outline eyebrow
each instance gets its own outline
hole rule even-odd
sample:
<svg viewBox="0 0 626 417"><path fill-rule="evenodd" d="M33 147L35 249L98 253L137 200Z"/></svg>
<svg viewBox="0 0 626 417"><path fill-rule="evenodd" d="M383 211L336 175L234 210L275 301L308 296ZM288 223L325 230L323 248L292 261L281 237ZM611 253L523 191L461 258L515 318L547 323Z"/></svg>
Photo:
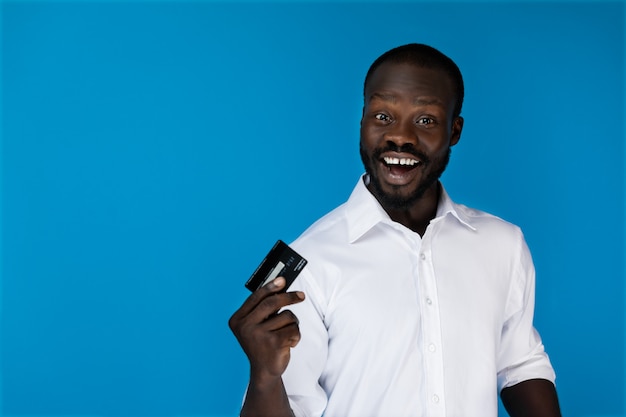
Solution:
<svg viewBox="0 0 626 417"><path fill-rule="evenodd" d="M443 102L439 99L435 97L429 98L425 98L419 97L415 99L414 98L413 104L420 105L443 105Z"/></svg>
<svg viewBox="0 0 626 417"><path fill-rule="evenodd" d="M395 103L396 101L396 97L392 94L374 93L369 97L369 101L371 101L374 99L380 99L384 101L387 101Z"/></svg>

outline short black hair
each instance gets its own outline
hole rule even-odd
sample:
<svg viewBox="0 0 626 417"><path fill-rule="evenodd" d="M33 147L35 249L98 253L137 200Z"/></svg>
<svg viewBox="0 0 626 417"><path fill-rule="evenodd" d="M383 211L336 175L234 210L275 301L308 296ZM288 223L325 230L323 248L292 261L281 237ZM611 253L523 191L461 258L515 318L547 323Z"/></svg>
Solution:
<svg viewBox="0 0 626 417"><path fill-rule="evenodd" d="M458 117L461 112L464 96L464 85L462 75L460 70L453 60L438 50L425 44L411 43L394 48L384 53L373 62L366 75L363 88L365 100L365 90L370 78L376 69L382 64L386 62L399 63L408 63L423 68L441 70L447 74L453 82L455 90L456 100L453 117Z"/></svg>

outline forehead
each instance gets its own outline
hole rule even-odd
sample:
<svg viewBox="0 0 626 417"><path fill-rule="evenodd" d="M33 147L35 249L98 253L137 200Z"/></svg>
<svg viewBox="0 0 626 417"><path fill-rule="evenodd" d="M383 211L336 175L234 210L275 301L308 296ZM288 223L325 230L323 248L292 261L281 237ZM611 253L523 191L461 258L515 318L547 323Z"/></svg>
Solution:
<svg viewBox="0 0 626 417"><path fill-rule="evenodd" d="M454 103L455 93L450 76L443 71L438 69L425 68L408 63L403 63L385 62L376 69L371 76L365 88L365 98L367 103L373 95L394 96L407 96L412 99L416 99L420 97L427 97L436 99L446 105Z"/></svg>

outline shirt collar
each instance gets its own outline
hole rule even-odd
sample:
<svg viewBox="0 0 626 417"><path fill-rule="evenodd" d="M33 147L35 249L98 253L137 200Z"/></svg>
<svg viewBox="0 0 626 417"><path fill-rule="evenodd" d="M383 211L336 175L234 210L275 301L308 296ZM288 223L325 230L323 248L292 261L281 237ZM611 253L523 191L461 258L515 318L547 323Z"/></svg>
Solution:
<svg viewBox="0 0 626 417"><path fill-rule="evenodd" d="M461 224L474 231L476 231L476 227L472 225L472 221L466 212L465 207L461 205L455 203L449 196L442 183L441 185L441 192L440 199L438 205L436 218L434 220L440 219L444 217L448 214L450 214L456 218Z"/></svg>
<svg viewBox="0 0 626 417"><path fill-rule="evenodd" d="M379 223L385 223L389 224L394 223L376 199L366 187L366 183L369 179L366 173L359 180L348 200L345 207L349 241L353 243ZM441 194L437 211L437 215L433 222L440 220L449 214L455 218L464 226L472 230L476 230L471 221L460 205L453 202L441 184Z"/></svg>

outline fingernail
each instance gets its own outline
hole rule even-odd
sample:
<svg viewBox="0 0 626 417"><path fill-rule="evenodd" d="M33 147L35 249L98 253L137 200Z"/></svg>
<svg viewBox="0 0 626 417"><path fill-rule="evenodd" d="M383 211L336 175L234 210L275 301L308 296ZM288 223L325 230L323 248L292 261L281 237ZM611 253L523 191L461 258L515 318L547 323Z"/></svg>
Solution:
<svg viewBox="0 0 626 417"><path fill-rule="evenodd" d="M285 284L285 280L283 277L279 277L275 279L274 278L273 285L277 287L281 287Z"/></svg>
<svg viewBox="0 0 626 417"><path fill-rule="evenodd" d="M301 299L302 300L306 299L305 298L305 294L303 292L299 291L296 292L297 297Z"/></svg>

